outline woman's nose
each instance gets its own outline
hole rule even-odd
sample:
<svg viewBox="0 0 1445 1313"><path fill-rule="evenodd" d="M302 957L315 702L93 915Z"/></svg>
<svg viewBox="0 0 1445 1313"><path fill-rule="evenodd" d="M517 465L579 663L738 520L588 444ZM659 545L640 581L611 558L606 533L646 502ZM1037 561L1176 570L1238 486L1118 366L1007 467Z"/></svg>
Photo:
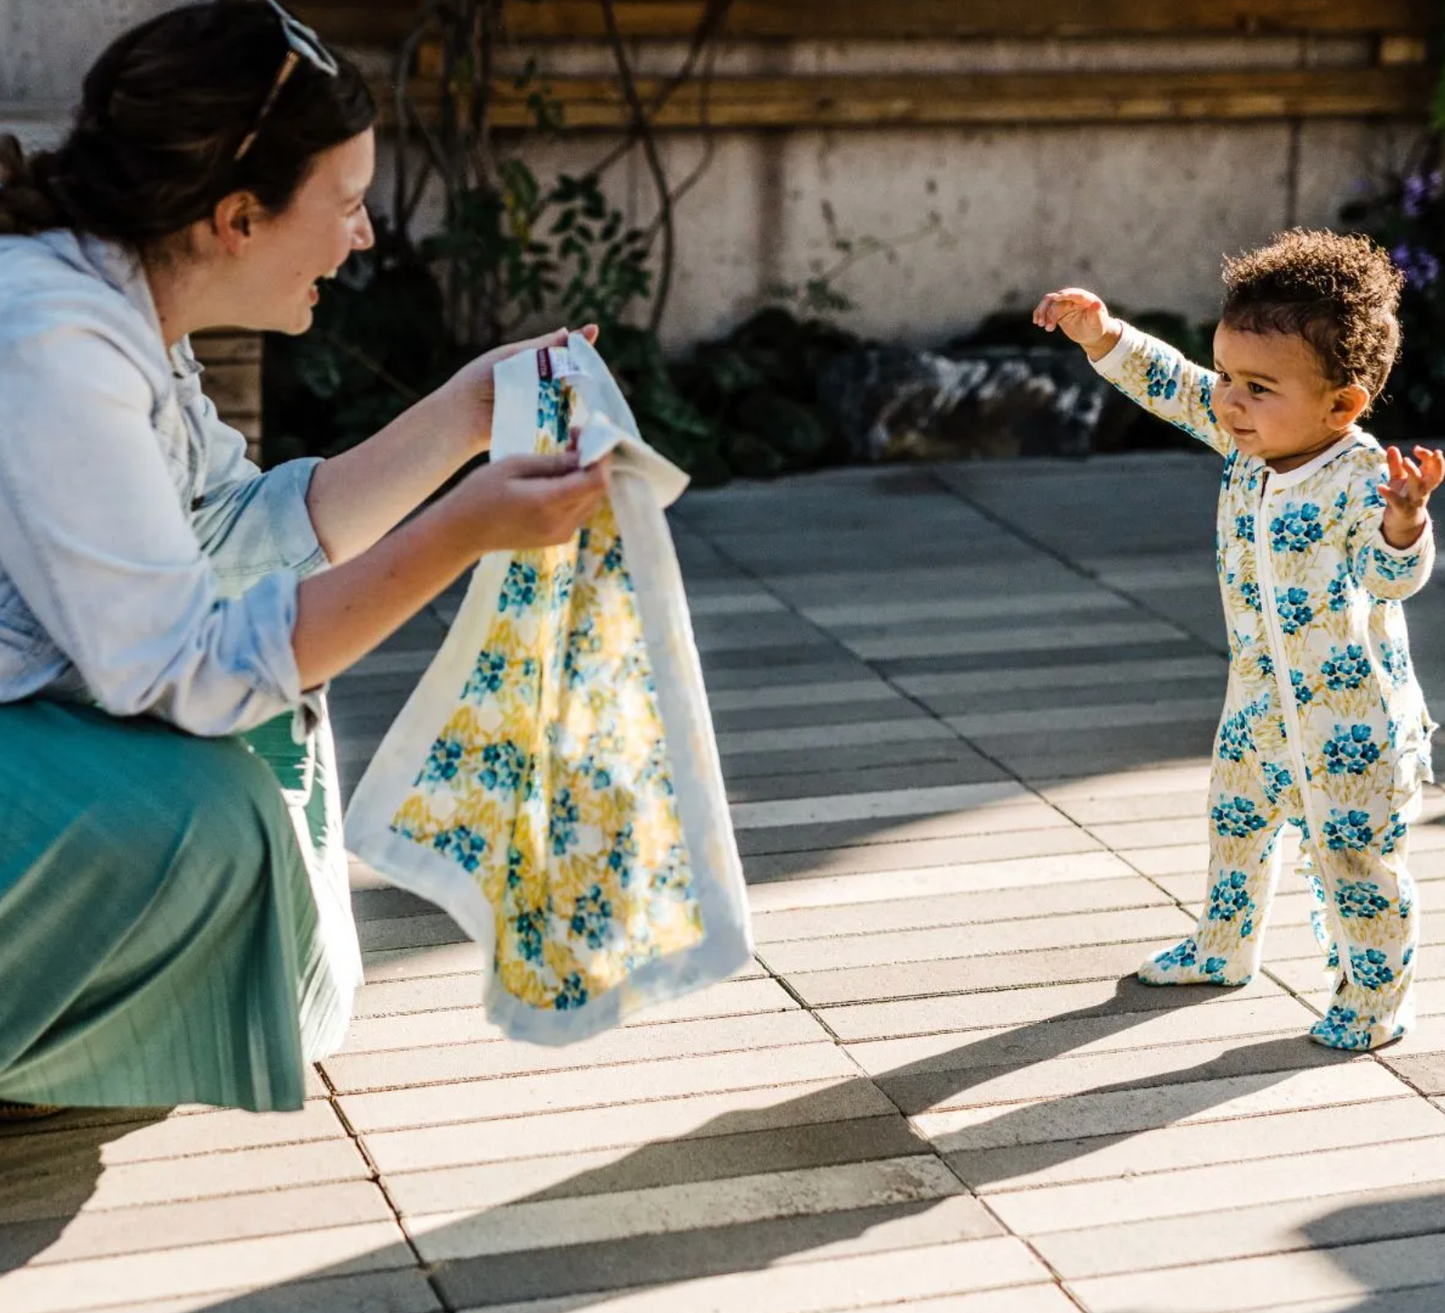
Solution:
<svg viewBox="0 0 1445 1313"><path fill-rule="evenodd" d="M354 239L354 248L360 250L366 250L375 245L375 236L368 209L363 207L360 217L360 223Z"/></svg>

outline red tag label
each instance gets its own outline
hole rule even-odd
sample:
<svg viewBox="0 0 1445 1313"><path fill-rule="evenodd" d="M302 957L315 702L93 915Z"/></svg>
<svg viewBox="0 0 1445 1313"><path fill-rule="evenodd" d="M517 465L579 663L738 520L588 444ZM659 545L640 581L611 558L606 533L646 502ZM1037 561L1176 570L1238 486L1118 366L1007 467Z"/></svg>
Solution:
<svg viewBox="0 0 1445 1313"><path fill-rule="evenodd" d="M543 381L551 381L553 377L552 364L550 356L550 349L545 347L538 350L537 355L538 378Z"/></svg>

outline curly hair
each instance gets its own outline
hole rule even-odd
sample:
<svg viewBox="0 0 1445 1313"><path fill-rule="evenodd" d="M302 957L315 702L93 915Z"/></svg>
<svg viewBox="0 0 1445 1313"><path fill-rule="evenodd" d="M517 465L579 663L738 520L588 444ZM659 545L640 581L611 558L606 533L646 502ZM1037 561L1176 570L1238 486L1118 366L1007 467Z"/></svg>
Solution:
<svg viewBox="0 0 1445 1313"><path fill-rule="evenodd" d="M339 74L331 77L302 60L268 113L253 149L237 162L237 148L250 130L287 54L287 39L273 8L256 0L209 0L164 12L118 37L88 71L72 129L60 148L27 158L14 136L0 135L0 234L27 234L64 227L144 251L208 215L226 194L245 188L273 213L284 211L307 176L316 156L371 127L376 117L375 104L359 69L339 55Z"/></svg>
<svg viewBox="0 0 1445 1313"><path fill-rule="evenodd" d="M1372 403L1381 393L1402 345L1398 311L1404 279L1386 252L1367 237L1298 228L1276 235L1268 245L1225 260L1223 272L1226 293L1220 321L1229 328L1245 332L1299 335L1312 348L1329 383L1339 388L1354 383L1366 389Z"/></svg>

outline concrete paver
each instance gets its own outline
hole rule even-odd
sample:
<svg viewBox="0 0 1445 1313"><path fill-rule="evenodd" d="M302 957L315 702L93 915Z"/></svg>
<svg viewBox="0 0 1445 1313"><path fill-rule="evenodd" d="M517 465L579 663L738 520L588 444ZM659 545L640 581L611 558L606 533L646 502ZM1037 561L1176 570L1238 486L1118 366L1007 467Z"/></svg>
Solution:
<svg viewBox="0 0 1445 1313"><path fill-rule="evenodd" d="M368 974L346 1048L312 1076L303 1113L260 1117L198 1109L79 1111L30 1127L0 1127L0 1307L7 1313L573 1313L836 1313L1154 1313L1255 1308L1308 1313L1420 1313L1445 1307L1445 935L1428 910L1445 879L1445 792L1432 789L1411 852L1426 914L1418 1033L1397 1048L1353 1059L1311 1046L1302 1033L1328 1002L1304 889L1288 872L1267 927L1265 970L1240 991L1148 990L1130 976L1141 957L1187 931L1203 894L1208 759L1226 671L1210 544L1216 464L1209 458L1165 452L1148 458L858 470L687 496L674 521L755 914L759 959L736 979L646 1013L590 1043L553 1051L508 1043L485 1018L479 953L443 914L358 865L352 875ZM344 785L351 788L443 636L461 594L454 588L333 689ZM1445 699L1445 612L1435 583L1411 605L1412 645L1428 692Z"/></svg>

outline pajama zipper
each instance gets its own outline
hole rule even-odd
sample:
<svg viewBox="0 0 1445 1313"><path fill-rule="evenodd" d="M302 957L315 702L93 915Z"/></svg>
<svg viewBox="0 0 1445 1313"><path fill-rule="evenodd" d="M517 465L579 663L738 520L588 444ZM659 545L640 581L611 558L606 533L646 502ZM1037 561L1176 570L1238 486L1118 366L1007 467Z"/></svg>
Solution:
<svg viewBox="0 0 1445 1313"><path fill-rule="evenodd" d="M1317 858L1316 865L1327 896L1326 916L1333 934L1342 973L1350 984L1354 983L1348 948L1336 911L1335 889L1324 858L1318 853L1322 835L1311 800L1310 780L1306 772L1301 724L1289 675L1290 667L1286 656L1283 633L1279 622L1272 555L1268 540L1269 504L1272 494L1267 467L1255 527L1256 570L1262 614L1273 660L1275 681L1286 726L1286 736L1291 762L1295 769L1306 821Z"/></svg>

